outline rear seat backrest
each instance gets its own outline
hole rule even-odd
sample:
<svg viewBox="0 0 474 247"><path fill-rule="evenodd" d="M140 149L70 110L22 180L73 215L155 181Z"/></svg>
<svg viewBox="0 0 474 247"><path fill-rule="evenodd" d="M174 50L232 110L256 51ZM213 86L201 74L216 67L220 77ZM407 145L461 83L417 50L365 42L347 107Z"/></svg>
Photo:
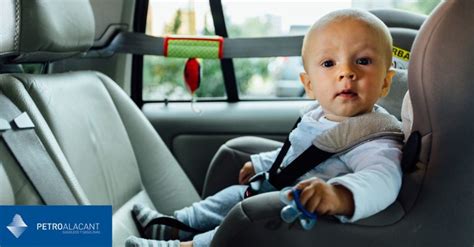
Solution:
<svg viewBox="0 0 474 247"><path fill-rule="evenodd" d="M59 159L58 166L70 171L71 181L77 179L80 189L91 204L111 204L113 208L113 228L114 245L119 245L128 235L139 235L130 216L131 205L138 202L157 208L162 212L169 213L175 209L186 206L199 199L197 192L151 125L126 94L108 77L98 72L89 71L47 75L16 74L0 76L0 88L22 110L28 112L37 126L37 132L52 156L65 158ZM15 19L20 20L22 30L16 32L19 36L10 38L19 40L17 45L9 50L0 50L0 54L15 54L10 61L17 62L46 62L70 56L88 49L92 43L94 36L93 15L88 0L76 0L65 3L49 0L24 0L8 2L14 4L21 2L22 11L16 12ZM52 29L59 30L60 34L53 33Z"/></svg>

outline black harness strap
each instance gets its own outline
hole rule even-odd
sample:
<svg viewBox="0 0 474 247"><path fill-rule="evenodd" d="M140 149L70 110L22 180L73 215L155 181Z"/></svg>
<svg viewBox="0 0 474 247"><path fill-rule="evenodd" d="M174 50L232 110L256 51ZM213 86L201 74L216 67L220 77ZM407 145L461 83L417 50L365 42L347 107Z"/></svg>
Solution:
<svg viewBox="0 0 474 247"><path fill-rule="evenodd" d="M410 135L408 139L402 149L402 156L401 165L402 171L406 174L414 172L417 169L416 164L418 160L421 148L421 139L422 139L421 135L419 131L415 131L410 134Z"/></svg>
<svg viewBox="0 0 474 247"><path fill-rule="evenodd" d="M275 188L280 190L287 186L291 185L297 179L333 155L333 153L326 152L320 149L313 145L308 148L294 160L292 162L282 169L280 169L282 162L288 151L291 144L289 140L289 134L283 146L269 171L269 181ZM294 130L300 122L302 118L299 118L291 130Z"/></svg>
<svg viewBox="0 0 474 247"><path fill-rule="evenodd" d="M289 135L288 135L278 155L269 171L269 174L272 175L276 174L278 169L280 166L291 145L290 141L289 140ZM293 127L292 130L294 130L301 121L301 116L296 122Z"/></svg>
<svg viewBox="0 0 474 247"><path fill-rule="evenodd" d="M291 145L288 135L278 155L268 173L268 182L276 189L280 190L294 183L298 178L306 173L326 160L334 154L322 150L313 145L308 148L287 166L281 169L281 164ZM245 196L250 196L254 194L255 190L251 185L247 191ZM302 118L299 118L291 130L294 130L300 122ZM261 176L257 179L266 179L266 176Z"/></svg>
<svg viewBox="0 0 474 247"><path fill-rule="evenodd" d="M300 177L326 160L331 157L335 153L330 153L322 150L313 145L312 145L307 149L287 166L278 173L274 174L270 174L269 181L276 189L280 190L287 186L291 185L295 181Z"/></svg>
<svg viewBox="0 0 474 247"><path fill-rule="evenodd" d="M78 203L70 190L66 182L60 173L34 130L34 125L29 117L26 113L22 113L7 97L0 93L0 118L1 122L0 135L23 170L40 195L44 202L49 205L77 205ZM13 121L8 120L13 119Z"/></svg>

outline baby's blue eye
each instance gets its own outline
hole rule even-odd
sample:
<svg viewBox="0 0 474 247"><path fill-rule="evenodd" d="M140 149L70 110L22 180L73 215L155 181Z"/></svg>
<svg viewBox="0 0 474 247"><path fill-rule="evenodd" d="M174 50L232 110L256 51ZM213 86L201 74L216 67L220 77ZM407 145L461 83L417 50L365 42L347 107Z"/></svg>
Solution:
<svg viewBox="0 0 474 247"><path fill-rule="evenodd" d="M328 61L324 61L322 64L323 67L332 67L334 64L334 62L330 60L326 60Z"/></svg>
<svg viewBox="0 0 474 247"><path fill-rule="evenodd" d="M369 58L360 58L356 60L356 63L362 65L368 65L372 63L372 60Z"/></svg>

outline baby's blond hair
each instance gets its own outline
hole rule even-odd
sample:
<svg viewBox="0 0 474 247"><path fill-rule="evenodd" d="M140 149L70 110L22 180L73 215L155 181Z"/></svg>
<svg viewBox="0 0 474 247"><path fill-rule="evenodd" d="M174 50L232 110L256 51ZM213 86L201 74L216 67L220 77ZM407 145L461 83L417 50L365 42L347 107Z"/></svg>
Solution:
<svg viewBox="0 0 474 247"><path fill-rule="evenodd" d="M390 32L388 28L379 18L367 11L355 9L343 9L341 10L334 11L325 15L314 23L310 28L304 38L302 48L301 54L304 67L305 65L305 57L307 46L308 39L311 34L317 30L322 28L332 23L345 21L350 20L354 20L359 21L365 24L370 28L376 32L379 33L382 38L381 42L385 43L384 44L384 50L388 69L391 65L392 59L392 38Z"/></svg>

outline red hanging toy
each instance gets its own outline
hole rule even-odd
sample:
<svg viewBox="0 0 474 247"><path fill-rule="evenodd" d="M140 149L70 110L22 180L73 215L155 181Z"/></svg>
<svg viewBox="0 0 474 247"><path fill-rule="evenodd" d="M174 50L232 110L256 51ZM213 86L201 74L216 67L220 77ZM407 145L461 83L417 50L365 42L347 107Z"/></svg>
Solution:
<svg viewBox="0 0 474 247"><path fill-rule="evenodd" d="M186 86L191 95L194 95L194 92L199 88L200 84L200 65L199 61L195 58L189 58L186 63L185 65L184 72L184 78Z"/></svg>
<svg viewBox="0 0 474 247"><path fill-rule="evenodd" d="M186 63L185 65L184 72L184 78L186 87L191 94L192 99L191 103L191 107L193 111L197 113L201 113L200 109L195 108L194 104L196 100L196 98L194 94L198 87L199 89L201 76L200 75L201 70L200 69L200 65L199 61L195 58L189 58Z"/></svg>

